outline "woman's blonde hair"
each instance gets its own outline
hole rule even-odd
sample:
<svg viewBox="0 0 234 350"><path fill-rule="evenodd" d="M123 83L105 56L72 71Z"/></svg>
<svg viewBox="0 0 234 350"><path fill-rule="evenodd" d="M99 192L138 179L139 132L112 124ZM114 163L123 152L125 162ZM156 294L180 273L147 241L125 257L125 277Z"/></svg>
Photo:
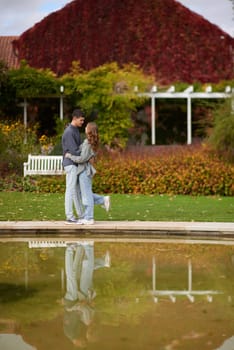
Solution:
<svg viewBox="0 0 234 350"><path fill-rule="evenodd" d="M88 142L91 146L93 150L94 151L96 152L98 148L99 144L99 140L98 129L97 124L94 122L89 122L86 126L86 134Z"/></svg>

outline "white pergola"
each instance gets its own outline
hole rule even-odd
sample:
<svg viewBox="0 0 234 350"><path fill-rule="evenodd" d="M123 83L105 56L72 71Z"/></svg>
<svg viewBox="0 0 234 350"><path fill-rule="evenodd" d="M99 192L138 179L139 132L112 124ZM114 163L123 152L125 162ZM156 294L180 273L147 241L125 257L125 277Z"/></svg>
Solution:
<svg viewBox="0 0 234 350"><path fill-rule="evenodd" d="M64 87L62 84L60 87L60 97L59 95L60 103L59 110L60 120L63 120L64 110L64 104L63 106L64 98ZM23 103L22 103L19 105L23 107L23 117L25 129L27 128L28 118L27 113L27 109L28 105L27 100L25 97Z"/></svg>
<svg viewBox="0 0 234 350"><path fill-rule="evenodd" d="M191 99L211 99L230 98L232 95L233 97L234 89L227 85L224 92L212 92L212 86L207 86L204 92L194 92L194 88L192 85L181 92L175 92L175 86L171 86L168 90L164 91L158 91L157 86L153 86L150 92L138 93L138 87L135 87L135 92L137 92L138 96L143 97L149 97L151 100L151 144L154 145L156 144L156 119L155 115L156 103L156 99L187 99L187 144L192 144L192 114ZM234 111L234 105L232 102L232 108Z"/></svg>

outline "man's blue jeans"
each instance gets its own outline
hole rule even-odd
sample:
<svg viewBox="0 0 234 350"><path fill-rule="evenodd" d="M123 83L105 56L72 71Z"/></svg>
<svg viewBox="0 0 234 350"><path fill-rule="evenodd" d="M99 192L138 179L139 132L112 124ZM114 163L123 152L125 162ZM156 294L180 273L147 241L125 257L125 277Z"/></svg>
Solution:
<svg viewBox="0 0 234 350"><path fill-rule="evenodd" d="M75 249L71 246L67 246L65 253L65 259L66 281L66 290L65 299L71 301L82 300L87 299L88 296L93 287L93 271L97 269L101 268L105 266L105 258L94 258L94 246L87 244L78 244Z"/></svg>
<svg viewBox="0 0 234 350"><path fill-rule="evenodd" d="M94 266L94 250L93 246L86 246L78 245L76 249L75 254L72 247L67 247L65 255L65 265L67 281L67 291L65 297L65 299L72 301L85 299L88 295L88 291L92 288L92 282Z"/></svg>
<svg viewBox="0 0 234 350"><path fill-rule="evenodd" d="M74 204L77 214L80 219L83 215L83 210L80 191L78 179L78 167L74 165L70 165L63 168L65 169L66 177L66 182L65 203L65 213L66 217L68 220L74 218L73 209L73 204Z"/></svg>

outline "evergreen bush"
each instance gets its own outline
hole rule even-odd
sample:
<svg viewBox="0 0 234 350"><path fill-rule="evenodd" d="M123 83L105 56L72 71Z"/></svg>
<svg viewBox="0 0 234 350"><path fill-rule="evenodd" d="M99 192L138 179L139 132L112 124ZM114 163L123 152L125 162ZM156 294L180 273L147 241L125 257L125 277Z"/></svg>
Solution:
<svg viewBox="0 0 234 350"><path fill-rule="evenodd" d="M228 99L223 103L221 103L219 108L214 112L214 120L213 129L209 139L210 143L218 153L226 156L230 161L234 162L234 104L234 95L232 98Z"/></svg>

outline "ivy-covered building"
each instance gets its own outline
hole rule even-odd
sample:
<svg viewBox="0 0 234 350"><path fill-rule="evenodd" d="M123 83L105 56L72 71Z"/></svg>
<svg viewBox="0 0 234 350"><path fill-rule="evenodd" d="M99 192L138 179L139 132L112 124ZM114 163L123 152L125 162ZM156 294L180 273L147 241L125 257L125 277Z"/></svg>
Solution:
<svg viewBox="0 0 234 350"><path fill-rule="evenodd" d="M89 70L109 62L115 61L120 65L132 62L140 66L146 73L153 74L157 82L163 84L168 84L178 81L192 83L196 81L214 83L224 80L230 80L234 78L233 59L234 39L218 27L174 0L127 0L123 1L115 0L74 0L58 11L54 12L25 32L14 42L14 51L18 56L18 60L25 59L32 66L38 68L50 68L59 76L69 71L73 61L79 61L82 68Z"/></svg>

